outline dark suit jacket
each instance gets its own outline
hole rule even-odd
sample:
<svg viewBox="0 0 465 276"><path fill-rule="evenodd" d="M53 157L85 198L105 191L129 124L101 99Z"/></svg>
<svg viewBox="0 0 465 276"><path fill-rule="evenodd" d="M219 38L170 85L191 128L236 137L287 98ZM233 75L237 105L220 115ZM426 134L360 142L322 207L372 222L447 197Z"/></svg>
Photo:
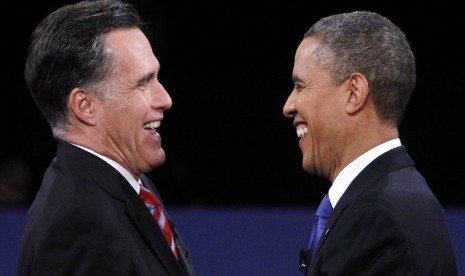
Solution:
<svg viewBox="0 0 465 276"><path fill-rule="evenodd" d="M174 257L159 227L138 195L123 176L107 163L94 155L63 141L58 141L57 155L45 174L41 187L29 210L19 258L18 276L44 275L144 275L168 275L175 276L194 275L188 252L174 228L179 257L179 263ZM153 185L147 177L142 176L143 183L153 189Z"/></svg>
<svg viewBox="0 0 465 276"><path fill-rule="evenodd" d="M391 150L377 158L362 171L352 182L335 207L320 240L314 263L307 275L416 275L456 276L458 272L454 252L451 244L443 210L422 176L416 169L405 148L402 146Z"/></svg>

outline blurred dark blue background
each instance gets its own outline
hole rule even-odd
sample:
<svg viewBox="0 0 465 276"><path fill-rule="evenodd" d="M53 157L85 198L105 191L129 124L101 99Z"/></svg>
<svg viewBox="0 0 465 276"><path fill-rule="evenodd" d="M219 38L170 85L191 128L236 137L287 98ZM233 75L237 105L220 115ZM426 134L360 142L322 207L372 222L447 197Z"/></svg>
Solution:
<svg viewBox="0 0 465 276"><path fill-rule="evenodd" d="M316 207L295 207L291 208L230 206L226 207L194 208L190 207L170 208L170 214L176 223L176 227L189 247L198 276L301 276L298 265L299 250L307 246L312 222L314 218ZM0 276L15 276L18 258L21 233L25 223L26 213L24 208L4 209L0 208ZM446 208L446 215L458 264L459 276L465 276L465 236L463 235L465 227L465 208Z"/></svg>

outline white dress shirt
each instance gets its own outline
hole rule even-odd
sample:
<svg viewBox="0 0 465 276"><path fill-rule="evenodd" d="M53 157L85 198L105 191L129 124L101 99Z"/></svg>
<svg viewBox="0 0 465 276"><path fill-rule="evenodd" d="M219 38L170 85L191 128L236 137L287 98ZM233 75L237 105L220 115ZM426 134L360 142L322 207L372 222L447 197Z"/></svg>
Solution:
<svg viewBox="0 0 465 276"><path fill-rule="evenodd" d="M328 194L331 204L334 208L339 200L355 177L370 163L379 156L384 153L394 148L401 146L400 138L395 138L377 146L371 149L360 156L350 163L344 168L340 172L335 179L330 188Z"/></svg>

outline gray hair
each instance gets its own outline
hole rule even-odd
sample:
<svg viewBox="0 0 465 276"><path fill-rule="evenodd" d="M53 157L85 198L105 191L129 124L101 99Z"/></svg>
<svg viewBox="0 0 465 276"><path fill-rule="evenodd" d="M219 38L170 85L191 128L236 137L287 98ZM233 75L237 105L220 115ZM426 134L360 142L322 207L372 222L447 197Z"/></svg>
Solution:
<svg viewBox="0 0 465 276"><path fill-rule="evenodd" d="M415 59L409 43L401 29L385 17L373 12L363 11L354 12L332 15L321 19L317 22L305 33L304 37L316 37L320 43L314 53L317 59L317 63L320 68L329 70L333 81L335 85L340 84L355 72L359 72L367 78L370 90L377 112L381 119L387 122L394 122L399 126L416 82L416 72Z"/></svg>

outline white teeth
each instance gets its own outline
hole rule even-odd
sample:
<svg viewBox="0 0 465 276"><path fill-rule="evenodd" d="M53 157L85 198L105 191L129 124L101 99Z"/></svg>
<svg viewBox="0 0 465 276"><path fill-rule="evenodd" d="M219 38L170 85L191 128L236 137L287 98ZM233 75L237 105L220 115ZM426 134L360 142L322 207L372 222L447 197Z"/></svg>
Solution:
<svg viewBox="0 0 465 276"><path fill-rule="evenodd" d="M144 126L144 128L156 129L156 128L160 126L161 122L159 121L151 121L153 122L146 123Z"/></svg>
<svg viewBox="0 0 465 276"><path fill-rule="evenodd" d="M301 138L307 134L308 130L309 129L305 127L303 128L297 128L297 135L300 139Z"/></svg>

